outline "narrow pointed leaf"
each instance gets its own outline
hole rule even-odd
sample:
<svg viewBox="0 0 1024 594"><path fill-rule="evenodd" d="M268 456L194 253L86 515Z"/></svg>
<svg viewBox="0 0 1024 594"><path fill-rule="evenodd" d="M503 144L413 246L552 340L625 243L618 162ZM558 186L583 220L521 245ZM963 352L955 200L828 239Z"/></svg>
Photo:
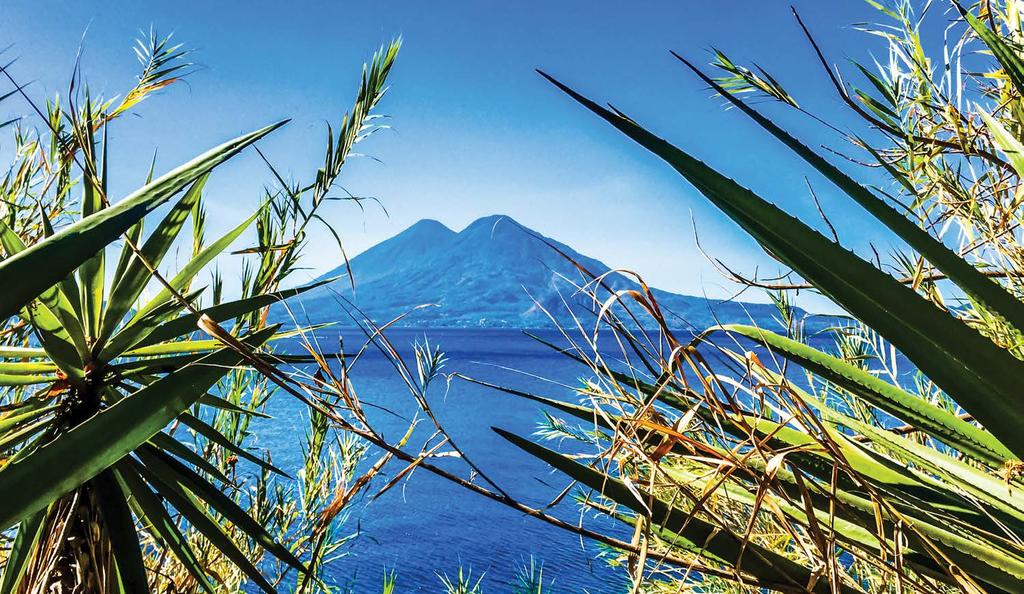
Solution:
<svg viewBox="0 0 1024 594"><path fill-rule="evenodd" d="M106 340L113 332L152 278L151 268L157 269L180 232L194 205L200 200L202 192L209 174L205 174L195 181L180 200L173 206L143 245L139 246L142 259L132 251L122 273L117 277L102 320L102 328L99 334L100 340Z"/></svg>
<svg viewBox="0 0 1024 594"><path fill-rule="evenodd" d="M337 280L336 278L329 278L301 287L266 294L224 303L204 309L200 312L217 322L224 322L282 301ZM197 330L198 316L191 313L187 314L163 324L148 335L135 346L140 347L152 345L179 337Z"/></svg>
<svg viewBox="0 0 1024 594"><path fill-rule="evenodd" d="M41 402L36 402L31 405L14 410L7 414L0 416L0 435L5 434L13 428L21 424L34 420L39 417L57 410L58 406L54 405L46 406Z"/></svg>
<svg viewBox="0 0 1024 594"><path fill-rule="evenodd" d="M20 312L20 317L31 324L40 341L53 360L70 379L81 379L83 375L82 355L88 350L81 325L71 305L59 287L55 285L46 289ZM24 251L26 247L20 238L4 223L0 220L0 242L9 258Z"/></svg>
<svg viewBox="0 0 1024 594"><path fill-rule="evenodd" d="M224 344L216 339L203 339L201 340L188 340L165 342L136 348L123 353L123 357L151 357L201 353L221 348ZM284 332L271 337L268 341L269 342L295 337L295 332ZM3 372L3 363L0 363L0 372Z"/></svg>
<svg viewBox="0 0 1024 594"><path fill-rule="evenodd" d="M191 406L233 366L243 360L241 355L229 349L223 349L155 382L118 402L50 442L22 460L0 469L0 527L5 529L96 475L152 437L184 410ZM251 346L258 346L273 334L273 328L250 336L246 341Z"/></svg>
<svg viewBox="0 0 1024 594"><path fill-rule="evenodd" d="M53 419L49 418L24 425L18 428L14 428L0 436L0 452L12 449L30 439L35 435L52 424ZM11 466L14 463L9 461L4 468ZM19 455L25 449L18 451ZM0 469L1 474L4 469ZM2 495L0 495L0 500L2 500Z"/></svg>
<svg viewBox="0 0 1024 594"><path fill-rule="evenodd" d="M124 594L147 594L149 590L147 575L142 555L142 546L139 541L133 516L123 493L114 476L113 471L108 469L96 476L90 483L95 490L96 497L111 545L115 560L119 583Z"/></svg>
<svg viewBox="0 0 1024 594"><path fill-rule="evenodd" d="M988 113L982 110L978 112L992 136L993 141L1000 151L1004 153L1019 177L1024 177L1024 146L1017 137L1012 134L997 120L991 117Z"/></svg>
<svg viewBox="0 0 1024 594"><path fill-rule="evenodd" d="M21 252L0 262L0 281L6 289L0 293L0 319L13 315L43 292L61 281L87 260L176 193L186 185L285 123L281 122L245 135L219 146L161 177L107 208L65 228Z"/></svg>
<svg viewBox="0 0 1024 594"><path fill-rule="evenodd" d="M215 588L189 543L182 534L157 495L150 489L132 466L122 461L117 464L115 475L129 498L129 503L137 512L149 531L166 546L199 584L203 591L209 594L214 594Z"/></svg>
<svg viewBox="0 0 1024 594"><path fill-rule="evenodd" d="M263 526L255 520L233 500L193 471L176 460L161 452L152 450L143 450L141 458L146 466L152 471L157 473L165 480L169 482L173 481L207 503L217 512L274 556L303 573L309 570L287 548L276 542Z"/></svg>
<svg viewBox="0 0 1024 594"><path fill-rule="evenodd" d="M100 351L100 360L109 360L135 345L151 332L152 328L139 324L139 320L146 318L146 316L174 299L172 292L165 287L152 299L140 308L133 317ZM206 247L178 272L168 283L177 291L185 291L195 276L208 264L240 236L256 218L260 211L258 211L211 245Z"/></svg>
<svg viewBox="0 0 1024 594"><path fill-rule="evenodd" d="M122 277L129 264L135 256L135 252L132 246L141 249L141 240L144 228L145 219L140 219L139 222L129 228L124 235L125 237L115 270L112 278L116 280Z"/></svg>
<svg viewBox="0 0 1024 594"><path fill-rule="evenodd" d="M187 462L209 474L222 483L227 484L233 483L219 469L201 455L191 449L185 444L164 432L159 432L152 437L149 442L158 448Z"/></svg>
<svg viewBox="0 0 1024 594"><path fill-rule="evenodd" d="M644 495L644 503L649 508L651 521L680 536L686 542L676 541L679 546L730 564L740 563L738 569L768 581L786 585L787 589L807 587L814 581L808 569L781 555L752 542L746 542L737 534L716 527L701 519L657 499ZM518 447L608 498L641 514L647 514L648 510L637 499L637 495L619 480L581 464L559 453L506 431L494 428L497 433ZM814 592L827 593L833 591L824 577L813 588ZM853 594L858 590L841 583L838 589L847 594Z"/></svg>
<svg viewBox="0 0 1024 594"><path fill-rule="evenodd" d="M33 555L33 551L43 531L47 511L44 509L36 512L22 522L19 526L13 543L5 561L2 578L0 582L0 594L12 594L18 590L27 564Z"/></svg>
<svg viewBox="0 0 1024 594"><path fill-rule="evenodd" d="M212 442L240 457L245 459L267 470L288 478L292 478L287 473L243 448L229 439L212 426L189 413L185 412L177 416L181 423Z"/></svg>
<svg viewBox="0 0 1024 594"><path fill-rule="evenodd" d="M988 28L986 24L960 5L956 0L953 4L978 36L990 49L1018 94L1024 94L1024 62L1021 58L1018 50L1009 46L1001 35Z"/></svg>
<svg viewBox="0 0 1024 594"><path fill-rule="evenodd" d="M16 374L6 374L0 373L0 386L23 386L41 384L54 382L58 379L56 375Z"/></svg>
<svg viewBox="0 0 1024 594"><path fill-rule="evenodd" d="M887 339L963 408L969 412L1018 458L1024 453L1024 409L1019 404L1019 378L1024 376L1024 364L971 328L935 306L901 283L728 178L665 141L655 136L624 116L607 110L552 79L553 83L635 141L665 160L712 202L780 260L813 284L826 295Z"/></svg>
<svg viewBox="0 0 1024 594"><path fill-rule="evenodd" d="M916 250L966 292L1005 320L1019 331L1024 331L1024 304L994 280L981 274L975 267L905 216L785 131L732 94L724 89L683 58L675 56L732 104L815 168L868 212Z"/></svg>
<svg viewBox="0 0 1024 594"><path fill-rule="evenodd" d="M0 357L5 358L43 358L47 356L45 350L40 348L30 347L4 346L0 346Z"/></svg>
<svg viewBox="0 0 1024 594"><path fill-rule="evenodd" d="M228 411L235 413L249 416L253 416L261 418L271 418L271 416L262 412L241 406L233 403L223 398L208 393L200 398L199 403L210 407Z"/></svg>
<svg viewBox="0 0 1024 594"><path fill-rule="evenodd" d="M183 296L183 299L174 298L153 309L144 315L133 317L130 332L124 332L127 328L123 328L106 347L107 354L100 353L100 360L109 361L123 356L122 344L126 344L146 336L155 329L170 321L179 317L189 306L193 306L205 290L205 286Z"/></svg>
<svg viewBox="0 0 1024 594"><path fill-rule="evenodd" d="M6 362L0 361L0 374L19 375L31 374L56 373L57 369L52 363L40 362Z"/></svg>
<svg viewBox="0 0 1024 594"><path fill-rule="evenodd" d="M82 307L82 316L85 322L83 325L90 337L95 338L98 334L101 312L103 304L105 275L105 247L95 251L95 255L84 262L79 269L80 302ZM104 209L104 196L101 180L97 179L98 171L86 172L82 175L83 195L81 205L83 220ZM91 163L96 164L95 144L90 130L87 137L86 146L87 157Z"/></svg>
<svg viewBox="0 0 1024 594"><path fill-rule="evenodd" d="M871 404L959 450L986 462L998 468L1012 456L1011 452L988 432L940 408L893 385L866 371L800 342L756 327L740 325L726 325L718 329L741 335L764 344L774 352L795 362L825 379L855 394Z"/></svg>
<svg viewBox="0 0 1024 594"><path fill-rule="evenodd" d="M268 594L276 594L272 586L250 560L237 546L219 523L211 517L209 513L192 495L144 464L134 463L136 468L146 481L196 528L215 547L240 569L251 581Z"/></svg>

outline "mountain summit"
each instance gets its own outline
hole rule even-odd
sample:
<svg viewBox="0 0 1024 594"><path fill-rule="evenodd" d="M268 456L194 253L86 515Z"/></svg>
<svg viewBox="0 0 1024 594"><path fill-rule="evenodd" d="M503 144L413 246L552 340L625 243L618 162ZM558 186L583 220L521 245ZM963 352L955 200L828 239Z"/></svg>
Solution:
<svg viewBox="0 0 1024 594"><path fill-rule="evenodd" d="M502 214L478 219L458 233L435 220L421 220L397 235L374 246L351 260L351 269L357 285L354 295L343 265L321 278L341 277L336 281L290 300L291 309L315 322L337 319L343 296L380 324L423 304L435 304L406 316L400 325L422 327L505 327L532 328L553 326L549 313L561 324L573 324L569 307L582 320L591 321L593 317L573 283L581 283L581 275L573 265L544 241L551 244L595 275L606 273L610 267L557 241L541 236ZM774 306L713 300L653 290L672 327L701 329L718 321L767 323L776 312ZM632 280L616 273L604 279L615 290L638 287Z"/></svg>

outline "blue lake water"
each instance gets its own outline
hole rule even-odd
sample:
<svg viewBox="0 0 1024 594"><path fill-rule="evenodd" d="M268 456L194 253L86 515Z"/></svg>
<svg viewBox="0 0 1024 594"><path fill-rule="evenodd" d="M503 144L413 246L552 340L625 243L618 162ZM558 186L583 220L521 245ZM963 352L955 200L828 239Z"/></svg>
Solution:
<svg viewBox="0 0 1024 594"><path fill-rule="evenodd" d="M479 495L425 471L417 469L410 478L372 502L358 501L351 507L343 531L356 535L329 567L329 579L357 594L378 593L384 572L396 571L398 593L443 592L441 576L455 577L461 568L480 579L484 594L508 593L520 570L532 561L543 565L544 580L556 593L615 594L629 590L622 570L609 567L596 544ZM533 507L544 508L561 493L570 481L492 432L492 425L531 437L544 421L543 408L537 403L456 378L449 383L442 375L434 382L427 397L437 416L461 449L509 494ZM443 374L459 373L487 382L568 401L577 400L573 388L592 375L590 369L525 335L520 329L395 329L386 335L414 369L411 345L426 338L447 355ZM388 358L372 348L352 367L351 376L359 399L366 405L372 422L393 443L401 438L418 407ZM290 472L298 469L302 461L301 442L308 423L304 405L282 393L270 402L271 420L261 420L254 429L258 445L270 450L275 463ZM366 339L358 330L320 330L317 335L322 351L337 350L339 337L344 338L345 352L354 352ZM630 531L621 524L588 511L584 526L629 541ZM577 524L582 512L571 497L565 497L550 513ZM433 463L466 477L466 467L460 460L436 458ZM420 443L434 431L430 422L422 422L409 452L415 454ZM556 331L534 331L546 341L565 346L565 339ZM389 474L368 491L373 493L405 465L392 461ZM805 381L800 371L792 366L787 376L799 386ZM827 346L831 339L822 335L811 342L820 349ZM747 341L728 345L742 351L755 346ZM705 349L705 357L725 363L712 349ZM619 352L610 340L603 354ZM908 364L900 374L908 376L914 372ZM558 449L559 443L548 441L544 445ZM297 343L285 349L300 353Z"/></svg>
<svg viewBox="0 0 1024 594"><path fill-rule="evenodd" d="M624 591L623 574L597 558L601 550L591 542L581 543L579 537L483 497L421 470L374 502L357 502L344 526L358 535L330 565L329 575L337 584L349 584L356 593L378 592L384 571L397 570L397 592L407 593L444 591L438 574L456 575L461 567L479 577L485 593L507 592L519 569L533 558L544 567L544 578L559 592L608 594ZM530 436L544 417L538 404L457 379L446 385L443 376L432 387L428 397L441 421L464 452L509 493L532 506L545 506L570 482L493 433L492 425ZM550 382L577 385L589 370L515 330L434 329L389 331L388 338L408 355L413 342L426 336L448 356L444 373L458 372L481 380L570 400L576 398L570 388ZM303 405L281 393L270 404L272 419L257 426L258 445L270 449L276 464L294 471L301 462L300 444L306 421ZM410 417L416 409L412 397L385 356L370 351L353 368L352 377L360 399ZM374 420L393 442L401 437L408 423L378 412ZM629 540L623 525L588 514L586 525ZM576 523L580 509L569 497L553 513ZM337 345L338 332L320 332L321 345L326 351ZM358 332L344 331L346 351L362 343ZM449 469L462 468L459 460L441 460L437 463ZM392 475L404 466L393 462ZM557 334L549 331L545 336L555 342ZM430 434L423 426L420 437Z"/></svg>

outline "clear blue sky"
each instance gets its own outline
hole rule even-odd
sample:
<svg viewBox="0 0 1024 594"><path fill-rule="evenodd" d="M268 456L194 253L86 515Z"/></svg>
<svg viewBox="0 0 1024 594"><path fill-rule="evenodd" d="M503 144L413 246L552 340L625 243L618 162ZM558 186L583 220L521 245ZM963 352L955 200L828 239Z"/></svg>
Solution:
<svg viewBox="0 0 1024 594"><path fill-rule="evenodd" d="M36 100L65 90L76 51L84 35L84 71L94 91L111 97L128 87L137 69L130 47L139 30L154 26L195 50L196 73L111 129L115 196L141 183L154 147L159 149L158 170L165 170L227 138L284 117L294 118L290 126L260 144L267 155L295 178L309 180L320 159L326 120L336 121L352 99L360 65L380 43L400 34L405 43L383 108L393 128L359 147L379 160L353 160L341 181L353 194L379 196L391 214L337 203L328 213L354 254L424 218L435 218L457 230L479 216L502 212L613 266L635 269L660 288L693 294L728 295L733 291L694 248L694 223L706 249L741 271L776 271L778 267L665 166L564 97L533 72L542 67L594 98L611 101L641 122L799 215L817 218L802 181L809 170L734 111L728 111L669 55L670 49L705 63L712 44L744 63L755 60L774 73L807 106L843 125L852 124L827 84L784 2L745 0L733 2L452 1L334 2L57 2L5 1L3 32L8 57L20 57L13 70ZM863 1L795 2L833 60L867 59L872 40L849 25L878 16ZM211 228L225 228L253 206L271 175L252 152L221 170L210 184ZM825 208L839 221L841 234L863 250L865 231L876 228L850 212L842 198L818 179ZM774 108L767 110L813 143L843 144L810 122ZM313 275L339 264L331 242L307 252ZM29 113L27 106L8 103L5 111Z"/></svg>

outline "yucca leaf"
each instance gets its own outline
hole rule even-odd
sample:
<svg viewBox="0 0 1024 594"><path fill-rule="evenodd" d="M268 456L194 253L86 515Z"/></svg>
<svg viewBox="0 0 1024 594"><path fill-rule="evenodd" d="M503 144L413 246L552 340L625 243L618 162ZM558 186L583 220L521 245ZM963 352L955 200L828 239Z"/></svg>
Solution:
<svg viewBox="0 0 1024 594"><path fill-rule="evenodd" d="M40 384L54 382L58 379L56 375L35 375L13 374L4 374L0 373L0 386L23 386Z"/></svg>
<svg viewBox="0 0 1024 594"><path fill-rule="evenodd" d="M20 312L20 317L31 325L40 342L51 358L70 379L79 380L84 377L82 354L88 351L81 325L58 285L46 289ZM0 242L9 258L24 251L26 247L19 237L4 223L0 220Z"/></svg>
<svg viewBox="0 0 1024 594"><path fill-rule="evenodd" d="M73 343L70 336L53 313L42 303L36 301L31 303L23 310L22 319L29 323L36 336L51 360L70 381L77 382L83 380L85 375L83 362L79 351Z"/></svg>
<svg viewBox="0 0 1024 594"><path fill-rule="evenodd" d="M159 432L151 438L149 442L160 449L187 462L209 474L222 483L231 485L232 481L228 478L214 465L203 456L192 450L186 445L167 433Z"/></svg>
<svg viewBox="0 0 1024 594"><path fill-rule="evenodd" d="M1006 156L1009 162L1016 172L1018 176L1024 177L1024 147L1018 138L1012 134L997 120L993 118L983 110L979 110L979 114L992 135L993 142Z"/></svg>
<svg viewBox="0 0 1024 594"><path fill-rule="evenodd" d="M292 552L274 540L264 527L254 519L233 500L193 471L168 455L152 449L145 449L140 452L140 458L150 471L157 473L164 481L176 483L207 503L218 513L275 557L301 572L308 573L308 568L297 559Z"/></svg>
<svg viewBox="0 0 1024 594"><path fill-rule="evenodd" d="M907 508L906 512L926 522L936 513L955 512L970 521L983 521L990 524L987 517L981 517L975 505L963 499L959 492L933 478L907 468L902 464L865 449L842 434L831 431L827 439L839 446L845 461L863 478L869 479L888 492L901 491L900 498L918 501L919 509ZM755 415L730 414L717 416L703 406L697 408L697 415L710 425L724 431L740 441L753 439L773 446L777 450L792 450L788 458L798 461L797 467L829 484L835 462L817 448L815 438L804 432ZM519 392L502 389L508 392L529 398L603 427L612 429L631 421L612 414L597 418L593 409ZM670 390L658 390L653 386L627 378L615 378L637 388L646 394L655 395L665 403L679 410L688 410L692 406ZM859 507L871 515L873 508L871 501L858 497ZM840 486L849 489L859 489L847 477L840 475ZM795 388L812 405L814 399ZM644 439L644 431L637 429L638 438ZM754 464L754 460L748 459L747 464Z"/></svg>
<svg viewBox="0 0 1024 594"><path fill-rule="evenodd" d="M116 279L102 319L102 326L98 335L101 342L112 336L113 332L152 278L151 268L157 269L184 225L193 207L201 198L202 192L209 175L205 174L194 181L182 198L173 206L143 245L139 246L142 259L133 252L129 254L123 271Z"/></svg>
<svg viewBox="0 0 1024 594"><path fill-rule="evenodd" d="M129 322L102 347L99 356L101 360L108 361L134 346L153 330L149 325L139 324L140 320L146 319L146 316L171 301L175 297L166 286L154 297L137 311ZM172 278L167 283L177 291L184 291L199 272L243 233L256 218L260 211L258 211L212 244L201 251Z"/></svg>
<svg viewBox="0 0 1024 594"><path fill-rule="evenodd" d="M895 494L905 501L912 502L914 507L906 510L908 514L923 518L944 514L958 517L971 523L990 523L985 514L973 503L964 499L961 493L947 484L876 451L867 448L838 431L826 427L827 439L837 447L845 463L862 479L870 482L890 494ZM727 415L726 423L733 423L736 434L753 436L760 440L768 440L778 450L789 448L796 450L790 456L802 470L824 481L830 480L833 472L834 460L817 446L817 438L787 425L749 414L745 415ZM843 489L857 490L856 484L846 477L840 476L839 483Z"/></svg>
<svg viewBox="0 0 1024 594"><path fill-rule="evenodd" d="M53 418L48 418L25 425L19 428L13 428L0 436L0 452L11 449L28 440L38 433L52 424ZM4 467L10 466L14 463L8 461ZM0 474L2 474L3 469L0 469ZM0 494L0 500L4 499Z"/></svg>
<svg viewBox="0 0 1024 594"><path fill-rule="evenodd" d="M268 462L246 450L226 437L215 428L190 413L184 412L178 416L178 420L183 424L208 440L238 456L247 460L267 470L288 478L292 478L287 473Z"/></svg>
<svg viewBox="0 0 1024 594"><path fill-rule="evenodd" d="M1016 518L1018 522L1024 522L1024 499L1018 490L1014 491L1007 483L991 474L979 470L951 456L891 432L879 429L826 407L808 397L805 401L817 407L826 422L848 428L869 439L872 443L914 463L918 467L939 477L988 505Z"/></svg>
<svg viewBox="0 0 1024 594"><path fill-rule="evenodd" d="M233 563L256 585L268 594L276 594L273 587L245 554L241 552L221 525L213 518L201 503L196 500L192 494L184 490L172 481L143 464L131 461L142 477L184 517L199 532L218 550Z"/></svg>
<svg viewBox="0 0 1024 594"><path fill-rule="evenodd" d="M302 355L278 354L272 352L259 355L261 359L273 365L288 364L297 365L317 363L318 361L322 361L326 358L329 359L337 355L335 354L324 353L321 355Z"/></svg>
<svg viewBox="0 0 1024 594"><path fill-rule="evenodd" d="M941 484L949 483L948 492L955 495L964 492L1009 516L1004 522L1020 524L1020 528L1024 529L1024 496L1019 492L1014 492L1006 481L963 462L949 454L886 430L870 425L836 410L810 394L786 382L787 388L803 403L814 409L826 423L851 430L872 442L876 447L888 451L902 459L912 461L917 468L942 479ZM755 373L769 382L780 385L786 381L782 376L761 367Z"/></svg>
<svg viewBox="0 0 1024 594"><path fill-rule="evenodd" d="M115 561L120 590L125 594L145 594L149 592L148 580L142 554L142 546L139 541L134 520L125 496L113 474L113 470L108 469L97 475L89 483L95 491L95 495L109 538Z"/></svg>
<svg viewBox="0 0 1024 594"><path fill-rule="evenodd" d="M89 352L84 330L78 315L80 304L72 302L66 293L71 293L77 299L77 286L72 275L68 275L60 284L49 288L41 293L30 312L45 322L49 331L59 335L61 339L74 344L80 357ZM27 247L18 235L2 221L0 221L0 243L9 257L24 251ZM48 222L48 218L44 214L41 219ZM40 311L39 304L48 311ZM53 316L52 321L43 314ZM53 234L51 230L47 237Z"/></svg>
<svg viewBox="0 0 1024 594"><path fill-rule="evenodd" d="M116 343L111 347L109 342L106 347L111 354L122 348L120 344L136 340L138 336L146 336L155 329L180 316L182 312L190 306L194 307L197 300L205 290L205 286L182 296L182 299L174 298L153 309L144 315L132 318L131 333L120 333L115 336L112 342ZM111 359L100 359L108 362L122 355L118 353L111 355Z"/></svg>
<svg viewBox="0 0 1024 594"><path fill-rule="evenodd" d="M35 419L56 410L59 407L55 405L46 406L42 401L37 401L25 407L22 407L0 417L0 435L3 435L18 425Z"/></svg>
<svg viewBox="0 0 1024 594"><path fill-rule="evenodd" d="M149 375L170 373L181 367L194 362L204 357L207 353L201 352L176 355L139 359L111 365L107 367L109 371L123 377L133 377L141 374Z"/></svg>
<svg viewBox="0 0 1024 594"><path fill-rule="evenodd" d="M941 546L942 554L976 578L1010 592L1019 592L1022 585L1020 574L1021 562L993 544L1001 538L989 534L990 540L971 539L947 529L953 525L936 521L919 521L914 519L915 530L905 533L915 548L903 549L904 562L911 562L915 569L946 582L953 581L940 565L919 551L929 550L937 544ZM803 481L802 485L810 489L809 496L819 517L819 526L827 526L834 523L836 537L850 545L878 553L876 515L876 504L869 499L843 491L831 492L829 486ZM775 471L776 484L791 501L802 500L801 488L790 470L782 468ZM753 502L753 495L741 488L726 483L720 486L726 496L746 502ZM795 517L806 516L806 509L788 503L783 496L773 502L788 515ZM664 473L686 484L693 484L693 477L681 474L675 469L662 467ZM752 469L765 471L757 456L750 459ZM889 528L885 535L891 545L894 534ZM925 543L916 531L921 531L931 542ZM833 509L841 517L830 517Z"/></svg>
<svg viewBox="0 0 1024 594"><path fill-rule="evenodd" d="M126 357L153 357L186 354L192 354L215 350L224 345L218 339L203 339L201 340L187 340L166 342L140 347L124 352L121 356ZM290 338L295 336L295 332L283 332L271 337L268 342ZM0 372L3 372L3 364L0 362Z"/></svg>
<svg viewBox="0 0 1024 594"><path fill-rule="evenodd" d="M145 442L182 412L191 406L233 366L242 361L242 355L230 349L223 349L169 375L125 398L61 435L23 459L0 469L0 527L6 528L88 480ZM275 332L272 327L245 339L250 346L259 346Z"/></svg>
<svg viewBox="0 0 1024 594"><path fill-rule="evenodd" d="M187 340L168 342L164 342L152 345L141 347L127 351L122 354L123 357L152 357L195 353L213 350L220 347L223 343L215 339L203 339L201 340Z"/></svg>
<svg viewBox="0 0 1024 594"><path fill-rule="evenodd" d="M228 411L239 414L263 418L271 418L271 416L256 410L235 404L223 398L208 393L200 398L199 403L210 407Z"/></svg>
<svg viewBox="0 0 1024 594"><path fill-rule="evenodd" d="M222 410L224 410L243 415L269 419L271 416L260 411L249 408L242 405L233 403L223 398L210 393L206 393L198 401L199 404ZM157 381L158 377L145 374L134 375L132 380L144 385L147 385Z"/></svg>
<svg viewBox="0 0 1024 594"><path fill-rule="evenodd" d="M884 553L876 533L863 525L842 517L844 509L833 512L830 508L828 498L809 494L814 504L813 511L817 524L828 529L830 534L846 546L869 551L875 554ZM931 557L912 549L902 549L902 563L908 564L916 571L947 583L953 583L951 579ZM803 525L808 525L808 509L790 502L801 500L801 494L795 489L787 489L786 497L772 497L772 504L785 514ZM742 485L727 481L713 487L727 499L753 508L759 505L756 495ZM710 485L714 475L692 472L664 465L660 468L666 475L679 484L691 485L703 489ZM785 469L781 469L779 480L796 485L792 473ZM667 543L672 543L671 535L662 535Z"/></svg>
<svg viewBox="0 0 1024 594"><path fill-rule="evenodd" d="M44 349L32 347L26 347L8 346L0 346L0 357L5 358L18 358L22 359L29 358L44 358L47 356Z"/></svg>
<svg viewBox="0 0 1024 594"><path fill-rule="evenodd" d="M0 374L19 375L29 374L56 373L57 369L52 363L40 362L12 362L0 361Z"/></svg>
<svg viewBox="0 0 1024 594"><path fill-rule="evenodd" d="M125 239L112 277L115 283L123 276L129 264L135 257L135 253L131 246L133 245L137 247L141 246L141 240L144 228L145 219L143 218L137 223L129 228L124 235Z"/></svg>
<svg viewBox="0 0 1024 594"><path fill-rule="evenodd" d="M74 359L86 360L89 351L83 328L72 303L65 295L58 285L44 292L37 301L27 306L33 325L38 325L41 331L45 329L59 336L66 342L70 341L74 345L77 355ZM44 307L36 307L37 304Z"/></svg>
<svg viewBox="0 0 1024 594"><path fill-rule="evenodd" d="M888 340L963 408L969 412L1018 458L1024 453L1024 408L1019 406L1019 378L1024 377L1024 364L967 325L935 307L915 292L781 210L623 116L605 109L551 78L554 84L635 141L662 158L769 251L837 303Z"/></svg>
<svg viewBox="0 0 1024 594"><path fill-rule="evenodd" d="M737 569L769 582L784 585L781 589L808 588L813 582L811 573L808 569L777 553L752 542L745 542L742 537L730 531L719 528L685 511L674 507L648 494L643 494L644 502L638 501L637 495L619 480L581 464L557 452L501 429L493 428L498 434L526 452L558 469L583 485L640 514L650 513L651 521L679 536L674 544L731 565L738 564ZM833 592L826 579L821 579L814 586L812 591L823 593ZM839 584L838 589L847 594L856 593L856 589L846 584Z"/></svg>
<svg viewBox="0 0 1024 594"><path fill-rule="evenodd" d="M12 594L17 591L28 561L32 558L34 550L39 539L43 532L47 510L43 509L33 514L19 524L12 546L7 555L0 584L0 594Z"/></svg>
<svg viewBox="0 0 1024 594"><path fill-rule="evenodd" d="M946 411L883 380L871 373L795 340L753 326L735 325L727 325L712 329L741 335L763 344L774 352L797 363L809 371L853 393L873 405L961 451L998 468L1012 457L1012 453L988 432Z"/></svg>
<svg viewBox="0 0 1024 594"><path fill-rule="evenodd" d="M281 122L245 135L213 149L180 167L164 175L108 208L69 226L19 253L0 262L0 282L6 289L0 293L0 319L13 315L49 288L55 285L153 210L170 198L186 185L285 123Z"/></svg>
<svg viewBox="0 0 1024 594"><path fill-rule="evenodd" d="M105 247L96 251L94 256L82 263L78 270L80 292L81 316L84 321L83 326L87 331L89 336L95 339L98 335L101 313L103 305L105 274ZM83 193L81 204L81 216L82 220L104 209L104 190L101 186L101 180L97 178L98 171L90 170L95 168L87 168L82 177ZM86 159L95 166L96 162L95 145L92 131L88 129L85 133L85 143ZM91 120L91 116L87 114L87 122Z"/></svg>
<svg viewBox="0 0 1024 594"><path fill-rule="evenodd" d="M919 493L919 498L940 505L949 505L957 503L939 491L940 487L935 480L915 472L896 462L859 447L854 442L838 432L833 432L828 435L835 443L849 467L855 470L860 477L888 488ZM753 415L731 415L739 431L745 430L762 440L767 439L779 449L790 447L800 452L792 454L801 460L804 470L812 474L829 477L833 463L831 457L819 448L815 437L786 424Z"/></svg>
<svg viewBox="0 0 1024 594"><path fill-rule="evenodd" d="M137 515L145 521L146 528L176 557L207 594L214 594L215 589L202 564L197 558L189 543L182 534L157 495L149 488L133 466L123 460L116 465L115 474L132 507L136 509Z"/></svg>
<svg viewBox="0 0 1024 594"><path fill-rule="evenodd" d="M109 370L125 377L132 377L140 375L149 375L167 373L201 358L208 350L197 352L187 352L183 354L144 358L115 364L108 367ZM310 355L279 355L271 353L260 353L255 356L265 362L276 365L284 363L299 364L314 363L318 361L317 357Z"/></svg>
<svg viewBox="0 0 1024 594"><path fill-rule="evenodd" d="M334 281L338 278L330 278L301 287L250 297L205 308L201 312L217 322L224 322L285 300ZM198 316L190 312L180 317L165 323L150 333L133 347L139 348L167 341L188 334L197 330Z"/></svg>
<svg viewBox="0 0 1024 594"><path fill-rule="evenodd" d="M1001 285L980 273L974 266L862 185L858 183L770 120L724 89L683 58L675 56L732 104L815 168L868 212L916 250L968 294L998 315L1019 331L1024 331L1024 304Z"/></svg>
<svg viewBox="0 0 1024 594"><path fill-rule="evenodd" d="M1008 524L1012 530L1022 525L1011 516L995 514L999 519L992 519L996 510L980 508L976 502L967 500L947 484L907 468L902 464L883 457L832 430L828 439L840 445L843 458L858 476L869 481L877 493L883 493L887 501L905 517L912 519L916 530L935 543L941 544L943 553L972 575L1010 591L1024 591L1024 560L1015 544L1008 542L1002 536ZM794 467L820 479L814 488L821 491L821 496L833 498L860 513L859 523L869 528L875 525L878 504L853 482L841 474L835 491L828 488L835 462L826 456L804 452L809 448L814 448L818 442L805 434L763 419L746 417L743 424L753 427L760 439L770 436L776 450L795 448L787 458ZM921 550L929 550L931 546L921 543ZM791 480L779 474L779 480ZM799 499L799 491L792 494Z"/></svg>
<svg viewBox="0 0 1024 594"><path fill-rule="evenodd" d="M935 542L942 543L944 553L973 575L1010 591L1021 591L1024 562L1004 548L995 546L994 540L984 541L970 537L962 530L953 530L957 525L945 516L938 516L912 504L898 505L903 513L913 513L915 526ZM615 479L576 463L567 457L532 443L538 451L545 450L547 455L534 454L582 483L603 493L606 497L642 513L635 496L621 484L611 486L620 490L620 498L611 494L608 487ZM755 427L759 436L772 435L781 440L783 448L791 449L790 458L795 466L827 478L831 475L832 461L822 458L820 463L810 456L797 454L801 449L814 446L816 442L809 436L761 419L750 417L746 420ZM857 449L844 448L844 456L854 455L850 461L857 470L871 476L874 483L897 499L917 490L916 481L891 472L892 468L881 467ZM831 492L826 481L822 497L835 497L841 510L850 505L859 513L855 519L869 532L874 528L876 506L869 498L854 494L841 487L838 491ZM792 484L792 497L798 501L800 496L795 479L785 471L776 471L776 479ZM571 472L553 461L552 457L561 457L564 466L575 465L578 472ZM519 444L529 442L520 438L519 443L498 430L501 434L529 452L535 453ZM589 481L581 479L581 468L592 474ZM655 503L651 508L655 521L659 518ZM669 522L663 522L662 526L675 533ZM747 459L748 463L756 467L755 460ZM687 538L691 544L701 541ZM685 545L674 538L673 543ZM768 574L758 573L764 579ZM703 550L704 555L712 551Z"/></svg>

